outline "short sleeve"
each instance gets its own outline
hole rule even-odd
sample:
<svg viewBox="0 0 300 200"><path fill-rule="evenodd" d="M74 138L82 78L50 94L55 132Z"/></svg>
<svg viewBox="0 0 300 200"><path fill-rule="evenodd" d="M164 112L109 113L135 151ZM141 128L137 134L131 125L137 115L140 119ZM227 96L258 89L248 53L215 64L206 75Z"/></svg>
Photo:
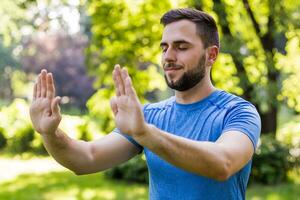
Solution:
<svg viewBox="0 0 300 200"><path fill-rule="evenodd" d="M256 149L258 141L260 136L261 128L261 122L260 117L255 107L251 104L247 102L248 103L243 103L235 106L231 109L229 110L225 120L224 128L222 132L224 133L230 131L238 131L243 133L247 135L251 141L253 145L254 149Z"/></svg>
<svg viewBox="0 0 300 200"><path fill-rule="evenodd" d="M141 151L142 153L143 147L130 136L121 132L118 128L116 128L112 131L119 134L123 136L124 137L138 148L140 149L140 153Z"/></svg>

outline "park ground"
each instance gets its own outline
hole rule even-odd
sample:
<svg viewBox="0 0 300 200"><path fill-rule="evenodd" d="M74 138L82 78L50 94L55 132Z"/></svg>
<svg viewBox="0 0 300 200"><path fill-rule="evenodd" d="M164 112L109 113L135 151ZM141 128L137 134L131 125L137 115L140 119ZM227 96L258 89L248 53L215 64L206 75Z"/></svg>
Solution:
<svg viewBox="0 0 300 200"><path fill-rule="evenodd" d="M0 155L0 200L88 200L94 200L98 199L109 200L146 200L148 196L148 186L143 184L129 183L124 181L107 179L102 172L90 175L78 176L61 166L49 157L34 157L30 158L18 157L12 157L4 155ZM248 187L246 199L253 200L300 200L300 177L291 172L291 180L287 183L269 186L253 184Z"/></svg>

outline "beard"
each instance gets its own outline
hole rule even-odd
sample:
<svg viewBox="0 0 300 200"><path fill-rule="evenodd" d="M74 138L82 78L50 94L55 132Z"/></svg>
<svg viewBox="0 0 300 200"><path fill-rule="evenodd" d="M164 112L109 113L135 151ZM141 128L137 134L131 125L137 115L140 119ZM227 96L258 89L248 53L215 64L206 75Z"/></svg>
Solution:
<svg viewBox="0 0 300 200"><path fill-rule="evenodd" d="M205 53L199 60L197 66L186 72L176 81L169 81L166 76L165 74L164 76L165 80L168 86L172 89L179 91L185 91L191 88L192 88L200 82L205 76L205 62L206 58Z"/></svg>

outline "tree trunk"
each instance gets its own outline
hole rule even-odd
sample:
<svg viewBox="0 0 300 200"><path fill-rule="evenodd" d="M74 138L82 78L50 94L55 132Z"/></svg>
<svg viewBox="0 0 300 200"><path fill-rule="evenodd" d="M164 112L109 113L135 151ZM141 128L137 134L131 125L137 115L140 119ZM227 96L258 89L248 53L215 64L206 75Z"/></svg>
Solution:
<svg viewBox="0 0 300 200"><path fill-rule="evenodd" d="M271 134L275 136L277 127L277 117L278 111L277 107L271 107L271 108L268 112L264 113L260 113L261 120L262 126L261 134Z"/></svg>

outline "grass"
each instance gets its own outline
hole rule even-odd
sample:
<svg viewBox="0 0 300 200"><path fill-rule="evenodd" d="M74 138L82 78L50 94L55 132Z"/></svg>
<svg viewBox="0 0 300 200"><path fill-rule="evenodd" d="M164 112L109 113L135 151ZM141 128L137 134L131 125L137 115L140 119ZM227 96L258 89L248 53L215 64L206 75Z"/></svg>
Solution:
<svg viewBox="0 0 300 200"><path fill-rule="evenodd" d="M283 183L275 185L267 185L255 184L251 184L247 190L246 197L247 200L300 200L300 189L299 191L300 185L300 169L296 169L294 170L293 170L288 173L288 177L289 181L287 183Z"/></svg>
<svg viewBox="0 0 300 200"><path fill-rule="evenodd" d="M281 184L273 186L259 185L251 185L247 191L246 199L249 200L299 200L300 198L300 192L299 187L300 189L300 184L294 183L284 183L286 184Z"/></svg>
<svg viewBox="0 0 300 200"><path fill-rule="evenodd" d="M64 172L51 172L44 174L24 174L20 175L15 178L8 181L4 181L0 179L0 200L97 200L148 200L148 185L130 183L122 181L116 181L105 178L103 174L100 173L91 175L80 176L76 176L71 172L62 171ZM300 176L292 173L291 177L292 181L287 183L269 186L265 185L253 184L247 189L246 198L248 200L300 200ZM37 157L35 153L31 153L16 155L1 151L0 153L0 157L5 158L28 160ZM300 115L292 121L300 122ZM1 170L1 162L0 165L0 173L10 173ZM283 124L287 123L285 121L281 123ZM281 118L285 120L286 118Z"/></svg>
<svg viewBox="0 0 300 200"><path fill-rule="evenodd" d="M77 200L94 200L98 199L105 200L146 200L148 196L148 190L146 185L129 183L121 181L114 181L105 179L102 173L80 176L76 176L70 172L52 172L50 173L40 175L36 174L26 174L18 176L16 179L5 182L0 182L0 200Z"/></svg>
<svg viewBox="0 0 300 200"><path fill-rule="evenodd" d="M12 180L4 182L0 182L0 200L81 200L94 200L98 199L105 200L144 200L148 199L148 186L146 185L106 179L102 173L80 176L76 176L72 173L67 171L68 172L53 172L41 175L35 174L23 174ZM256 184L250 186L247 191L247 200L300 200L300 183L286 183L273 186L260 185Z"/></svg>

